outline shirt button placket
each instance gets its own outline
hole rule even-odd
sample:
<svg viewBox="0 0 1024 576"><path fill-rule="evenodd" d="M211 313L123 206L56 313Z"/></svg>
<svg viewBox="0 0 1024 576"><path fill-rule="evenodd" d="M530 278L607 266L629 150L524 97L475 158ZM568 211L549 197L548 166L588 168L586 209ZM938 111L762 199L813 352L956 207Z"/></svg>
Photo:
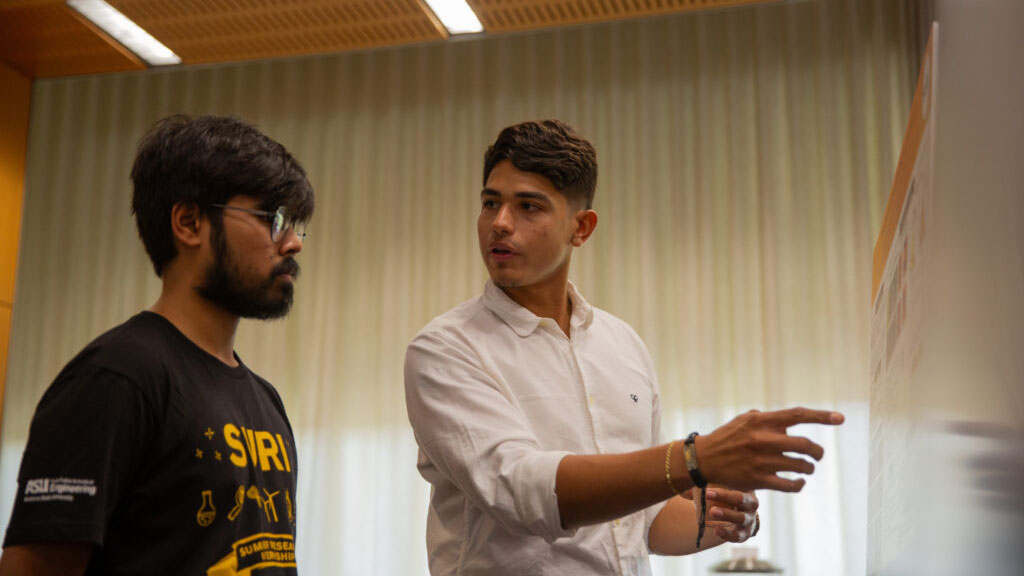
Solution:
<svg viewBox="0 0 1024 576"><path fill-rule="evenodd" d="M596 399L589 387L581 367L577 354L575 342L569 337L568 342L568 350L571 357L576 376L582 391L587 401L587 412L589 416L591 434L597 453L603 453L598 432L598 421L596 409ZM609 528L611 537L612 566L613 574L622 575L621 554L619 548L619 542L621 538L618 532L621 521L617 518Z"/></svg>
<svg viewBox="0 0 1024 576"><path fill-rule="evenodd" d="M595 397L591 392L585 379L576 353L576 347L573 341L569 338L568 343L568 350L578 383L587 401L587 412L589 416L591 436L595 447L598 453L603 453L597 430L597 423L595 411Z"/></svg>

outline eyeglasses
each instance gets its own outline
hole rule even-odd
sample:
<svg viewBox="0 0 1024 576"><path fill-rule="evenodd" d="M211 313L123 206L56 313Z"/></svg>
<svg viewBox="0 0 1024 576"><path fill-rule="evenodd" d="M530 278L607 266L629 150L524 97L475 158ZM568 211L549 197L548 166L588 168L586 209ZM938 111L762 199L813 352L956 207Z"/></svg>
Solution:
<svg viewBox="0 0 1024 576"><path fill-rule="evenodd" d="M271 238L274 243L280 242L286 235L289 230L294 231L297 237L301 240L306 238L305 224L298 221L286 214L286 210L284 206L279 207L275 212L264 211L245 208L243 207L220 204L211 204L212 207L234 210L248 213L264 218L270 227L270 232Z"/></svg>

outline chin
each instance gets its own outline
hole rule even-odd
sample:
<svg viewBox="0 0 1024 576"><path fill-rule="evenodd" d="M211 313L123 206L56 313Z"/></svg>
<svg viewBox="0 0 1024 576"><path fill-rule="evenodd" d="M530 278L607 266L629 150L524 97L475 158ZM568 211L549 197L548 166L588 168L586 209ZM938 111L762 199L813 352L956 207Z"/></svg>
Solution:
<svg viewBox="0 0 1024 576"><path fill-rule="evenodd" d="M512 288L517 287L520 283L517 279L508 274L504 274L500 271L489 271L491 281L497 286L503 288Z"/></svg>
<svg viewBox="0 0 1024 576"><path fill-rule="evenodd" d="M283 318L287 316L292 306L292 298L274 302L266 302L252 306L239 315L244 318L260 320L271 320Z"/></svg>
<svg viewBox="0 0 1024 576"><path fill-rule="evenodd" d="M524 284L522 279L509 276L496 275L492 275L491 278L495 285L501 288L521 288Z"/></svg>

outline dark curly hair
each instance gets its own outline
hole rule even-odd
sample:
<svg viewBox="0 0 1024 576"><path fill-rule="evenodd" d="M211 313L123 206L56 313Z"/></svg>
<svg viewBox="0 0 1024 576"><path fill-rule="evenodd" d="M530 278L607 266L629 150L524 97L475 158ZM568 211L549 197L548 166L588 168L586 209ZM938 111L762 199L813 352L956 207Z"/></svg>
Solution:
<svg viewBox="0 0 1024 576"><path fill-rule="evenodd" d="M596 151L593 146L570 126L558 120L526 121L507 127L500 132L496 140L487 150L484 157L483 181L485 185L490 173L499 162L508 159L519 170L543 175L574 205L591 209L596 189L597 175Z"/></svg>
<svg viewBox="0 0 1024 576"><path fill-rule="evenodd" d="M314 211L314 194L304 169L281 144L266 136L253 126L236 117L211 115L193 116L178 114L159 120L141 139L131 173L133 185L132 209L140 235L158 276L162 275L164 268L177 254L171 230L171 209L177 203L194 204L210 216L212 224L219 230L221 219L219 211L208 211L209 205L225 203L238 194L255 198L264 210L272 211L283 205L298 221L308 221Z"/></svg>

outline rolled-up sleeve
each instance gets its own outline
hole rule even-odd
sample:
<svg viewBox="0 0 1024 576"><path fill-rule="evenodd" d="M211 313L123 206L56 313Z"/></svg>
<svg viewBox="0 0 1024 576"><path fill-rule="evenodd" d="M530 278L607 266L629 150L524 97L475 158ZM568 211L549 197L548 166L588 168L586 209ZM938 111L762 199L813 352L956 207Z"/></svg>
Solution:
<svg viewBox="0 0 1024 576"><path fill-rule="evenodd" d="M571 452L543 450L513 396L494 375L487 372L468 343L434 332L421 334L408 346L405 363L405 387L408 415L421 451L420 472L434 487L446 482L457 488L466 499L510 532L539 536L550 542L576 533L562 528L555 489L556 474L560 461Z"/></svg>

